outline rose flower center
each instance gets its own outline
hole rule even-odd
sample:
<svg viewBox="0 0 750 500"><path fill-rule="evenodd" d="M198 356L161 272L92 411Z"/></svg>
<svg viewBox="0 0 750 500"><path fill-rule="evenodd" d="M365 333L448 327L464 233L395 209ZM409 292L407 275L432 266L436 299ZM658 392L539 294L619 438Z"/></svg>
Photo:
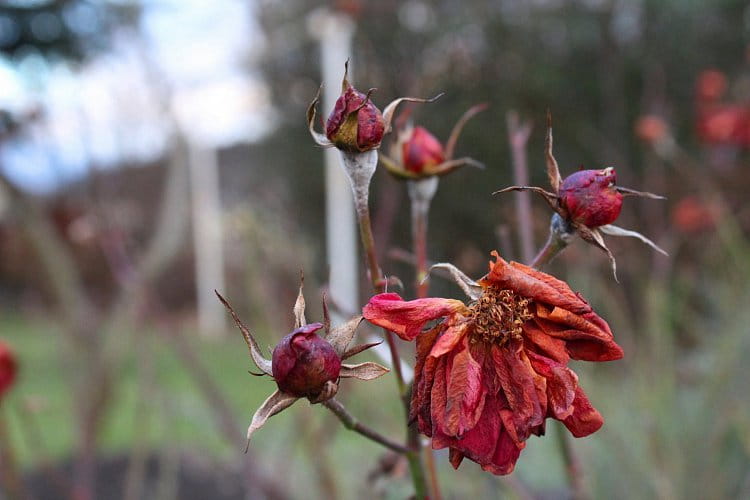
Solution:
<svg viewBox="0 0 750 500"><path fill-rule="evenodd" d="M522 325L528 320L532 318L529 308L531 300L520 296L510 290L487 287L481 297L475 302L470 307L473 330L470 341L474 343L478 341L497 344L503 346L511 339L521 339Z"/></svg>

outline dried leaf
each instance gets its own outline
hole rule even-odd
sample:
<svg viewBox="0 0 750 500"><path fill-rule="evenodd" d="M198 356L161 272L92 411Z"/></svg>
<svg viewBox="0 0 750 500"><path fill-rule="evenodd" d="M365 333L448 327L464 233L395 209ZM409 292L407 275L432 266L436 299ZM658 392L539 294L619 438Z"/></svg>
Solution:
<svg viewBox="0 0 750 500"><path fill-rule="evenodd" d="M549 110L547 112L547 133L545 141L545 152L548 178L549 178L551 188L554 193L559 193L560 188L562 181L557 162L553 154L552 116Z"/></svg>
<svg viewBox="0 0 750 500"><path fill-rule="evenodd" d="M651 240L640 233L635 231L625 229L614 225L610 224L608 225L600 226L598 229L603 233L608 235L622 237L633 237L638 239L666 257L670 255L662 249Z"/></svg>
<svg viewBox="0 0 750 500"><path fill-rule="evenodd" d="M445 152L445 158L449 160L453 158L457 141L463 129L468 121L476 115L489 107L488 103L480 103L468 109L460 118L453 128L446 143Z"/></svg>
<svg viewBox="0 0 750 500"><path fill-rule="evenodd" d="M357 345L346 351L341 357L342 360L344 360L354 356L366 350L379 345L382 344L382 340L378 342L375 342Z"/></svg>
<svg viewBox="0 0 750 500"><path fill-rule="evenodd" d="M338 355L341 356L345 353L355 334L357 328L363 319L361 315L354 317L348 321L331 329L326 336L326 340L331 344Z"/></svg>
<svg viewBox="0 0 750 500"><path fill-rule="evenodd" d="M315 131L314 125L316 113L316 108L319 101L322 88L322 84L318 90L315 97L307 109L307 117L308 127L310 134L318 145L322 147L334 147L333 143L323 134Z"/></svg>
<svg viewBox="0 0 750 500"><path fill-rule="evenodd" d="M264 425L269 418L289 407L300 398L282 392L278 390L268 397L256 412L253 417L250 425L247 431L247 442L248 448L250 439L253 433Z"/></svg>
<svg viewBox="0 0 750 500"><path fill-rule="evenodd" d="M440 176L446 175L460 168L467 166L475 167L481 169L485 168L484 164L469 157L462 157L464 158L446 161L437 165L431 166L426 166L423 171L423 176L431 176L435 175Z"/></svg>
<svg viewBox="0 0 750 500"><path fill-rule="evenodd" d="M398 178L405 179L415 179L419 178L419 175L404 168L396 161L388 156L381 152L379 156L380 163L384 166L387 171L393 175Z"/></svg>
<svg viewBox="0 0 750 500"><path fill-rule="evenodd" d="M398 105L404 102L429 103L435 102L435 101L445 94L441 93L430 99L410 97L404 97L396 99L386 106L383 112L384 124L385 122L384 135L390 132L392 128L392 122L393 116Z"/></svg>
<svg viewBox="0 0 750 500"><path fill-rule="evenodd" d="M619 283L616 272L616 261L613 255L606 245L600 232L597 228L592 229L582 224L573 224L577 232L581 237L585 241L595 246L605 252L609 258L613 274L615 281Z"/></svg>
<svg viewBox="0 0 750 500"><path fill-rule="evenodd" d="M556 194L534 186L510 186L492 193L493 195L506 193L512 191L531 191L541 195L555 212L559 212L560 210L558 202L559 198Z"/></svg>
<svg viewBox="0 0 750 500"><path fill-rule="evenodd" d="M366 362L356 365L342 364L340 373L340 377L345 378L356 378L362 380L373 380L389 372L389 369L374 362Z"/></svg>
<svg viewBox="0 0 750 500"><path fill-rule="evenodd" d="M435 269L444 269L448 271L456 284L460 287L469 298L473 300L477 300L482 295L483 291L482 287L455 266L449 263L438 263L431 266L428 270L428 276Z"/></svg>
<svg viewBox="0 0 750 500"><path fill-rule="evenodd" d="M619 186L615 189L624 196L633 196L659 200L666 200L666 197L652 193L648 192L643 192Z"/></svg>
<svg viewBox="0 0 750 500"><path fill-rule="evenodd" d="M300 271L300 283L298 295L294 306L293 311L295 319L295 324L294 328L297 329L307 324L305 316L305 301L303 293L304 275L302 271Z"/></svg>
<svg viewBox="0 0 750 500"><path fill-rule="evenodd" d="M250 351L251 356L254 362L261 371L268 375L272 375L271 361L265 358L262 353L259 346L247 327L242 322L227 300L215 290L215 293L224 306L229 312L243 336Z"/></svg>

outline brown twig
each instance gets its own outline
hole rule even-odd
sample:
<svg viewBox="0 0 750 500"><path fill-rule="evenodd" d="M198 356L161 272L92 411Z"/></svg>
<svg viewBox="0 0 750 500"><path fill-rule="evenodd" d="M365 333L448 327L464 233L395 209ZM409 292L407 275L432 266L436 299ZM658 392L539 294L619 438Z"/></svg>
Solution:
<svg viewBox="0 0 750 500"><path fill-rule="evenodd" d="M374 430L359 422L354 416L350 414L340 402L333 398L323 403L321 403L335 414L346 428L362 435L398 453L403 454L413 453L414 450L386 437Z"/></svg>
<svg viewBox="0 0 750 500"><path fill-rule="evenodd" d="M511 110L506 116L509 143L511 147L511 152L515 185L524 186L529 185L529 178L527 156L527 144L532 128L531 123L527 121L521 122L517 112ZM534 249L533 234L533 221L531 211L531 201L529 192L520 192L515 198L517 222L521 247L521 256L524 262L529 262L532 258Z"/></svg>

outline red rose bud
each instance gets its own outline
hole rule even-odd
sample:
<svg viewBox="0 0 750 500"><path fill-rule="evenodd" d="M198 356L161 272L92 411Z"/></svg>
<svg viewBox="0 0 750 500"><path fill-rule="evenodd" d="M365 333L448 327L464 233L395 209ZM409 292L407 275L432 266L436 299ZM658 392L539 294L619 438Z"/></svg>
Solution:
<svg viewBox="0 0 750 500"><path fill-rule="evenodd" d="M565 178L560 189L560 199L563 206L567 211L571 220L591 228L610 224L616 220L620 213L622 205L622 195L615 189L616 175L612 167L601 170L585 170L579 171Z"/></svg>
<svg viewBox="0 0 750 500"><path fill-rule="evenodd" d="M341 367L341 360L330 343L314 333L324 326L320 323L312 323L298 329L283 338L273 351L272 360L272 372L279 389L283 392L298 397L314 397L320 394L328 381L334 381L338 379Z"/></svg>
<svg viewBox="0 0 750 500"><path fill-rule="evenodd" d="M405 141L402 146L402 159L404 167L408 170L415 173L421 173L425 168L439 165L445 161L445 154L443 146L440 141L424 128L420 126L416 126L413 130L408 140Z"/></svg>
<svg viewBox="0 0 750 500"><path fill-rule="evenodd" d="M14 356L6 344L0 341L0 400L10 388L12 386L16 376L17 368L17 364Z"/></svg>
<svg viewBox="0 0 750 500"><path fill-rule="evenodd" d="M381 143L385 129L385 123L380 110L370 101L369 96L358 91L344 80L344 89L326 123L326 136L337 148L349 152L364 152L377 148Z"/></svg>

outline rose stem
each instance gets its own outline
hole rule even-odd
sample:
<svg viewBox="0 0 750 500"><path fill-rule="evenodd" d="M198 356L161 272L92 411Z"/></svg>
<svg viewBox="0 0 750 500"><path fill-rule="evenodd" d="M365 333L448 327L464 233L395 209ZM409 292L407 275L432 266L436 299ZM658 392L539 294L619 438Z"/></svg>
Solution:
<svg viewBox="0 0 750 500"><path fill-rule="evenodd" d="M382 293L385 287L385 281L380 270L377 258L375 241L373 236L369 206L369 185L371 176L377 163L377 150L357 156L342 154L342 164L351 181L361 238L370 279L375 293ZM416 427L407 425L407 442L411 448L405 455L408 461L417 499L427 498L427 490L424 471L418 447L412 447L419 442L418 433ZM404 381L401 366L401 361L393 335L390 331L384 329L384 335L391 354L393 367L400 396L408 419L409 409L408 388Z"/></svg>
<svg viewBox="0 0 750 500"><path fill-rule="evenodd" d="M382 435L376 431L359 422L354 416L350 414L340 402L335 399L330 399L322 403L325 406L335 414L346 428L362 435L398 453L407 455L413 451L408 447L400 443L394 441Z"/></svg>
<svg viewBox="0 0 750 500"><path fill-rule="evenodd" d="M429 208L432 195L420 196L418 185L409 184L409 191L412 226L412 239L413 253L415 257L415 288L417 298L427 298L429 283L426 279L427 275L427 232L429 216ZM429 480L432 500L441 500L442 496L440 490L433 450L429 447L425 447L423 454ZM431 182L430 180L421 181L409 181L410 183Z"/></svg>
<svg viewBox="0 0 750 500"><path fill-rule="evenodd" d="M586 491L583 479L583 472L580 459L575 451L569 435L560 427L557 431L557 440L564 464L573 499L578 500L584 500L590 498ZM571 233L560 229L565 226L553 217L548 240L529 266L539 269L552 260L568 246Z"/></svg>

